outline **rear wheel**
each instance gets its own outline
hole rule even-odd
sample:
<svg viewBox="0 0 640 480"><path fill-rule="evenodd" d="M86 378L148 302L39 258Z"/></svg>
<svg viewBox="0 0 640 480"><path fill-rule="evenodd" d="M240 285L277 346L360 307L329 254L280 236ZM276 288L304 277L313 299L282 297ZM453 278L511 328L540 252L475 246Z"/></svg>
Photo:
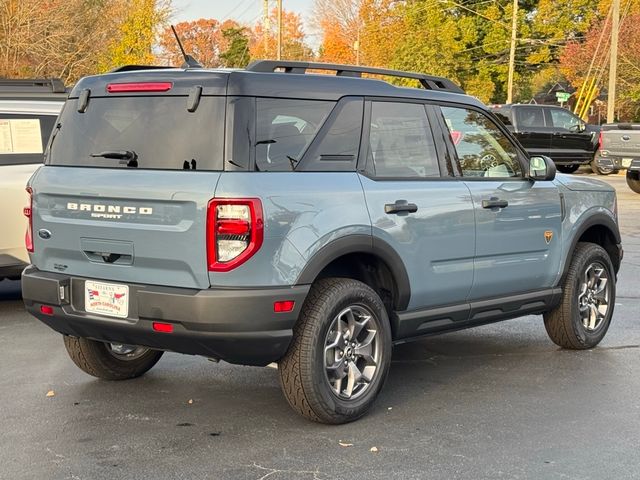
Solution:
<svg viewBox="0 0 640 480"><path fill-rule="evenodd" d="M580 165L574 164L576 165L573 164L569 165L556 165L556 167L559 172L568 174L573 173L577 171Z"/></svg>
<svg viewBox="0 0 640 480"><path fill-rule="evenodd" d="M159 360L163 352L143 347L112 343L105 343L83 338L64 336L64 344L71 359L81 370L90 375L107 380L123 380L141 376L154 366Z"/></svg>
<svg viewBox="0 0 640 480"><path fill-rule="evenodd" d="M368 285L355 280L338 278L320 280L312 287L294 331L294 337L287 353L278 366L283 393L292 408L302 415L314 421L337 424L353 421L365 414L375 400L385 381L390 363L392 346L389 320L384 306L378 295Z"/></svg>
<svg viewBox="0 0 640 480"><path fill-rule="evenodd" d="M587 349L596 346L604 337L610 325L615 303L615 273L609 256L605 250L598 245L590 243L579 243L576 248L567 274L564 281L561 303L553 310L544 314L544 324L551 341L562 347L570 349Z"/></svg>
<svg viewBox="0 0 640 480"><path fill-rule="evenodd" d="M628 185L630 189L636 193L640 193L640 172L636 171L627 170L626 176L626 180Z"/></svg>

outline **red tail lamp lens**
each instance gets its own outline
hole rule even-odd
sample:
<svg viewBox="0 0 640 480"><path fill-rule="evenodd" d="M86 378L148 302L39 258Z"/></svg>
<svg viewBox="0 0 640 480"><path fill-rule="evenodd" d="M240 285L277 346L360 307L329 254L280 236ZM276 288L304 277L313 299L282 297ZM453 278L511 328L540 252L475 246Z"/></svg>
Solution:
<svg viewBox="0 0 640 480"><path fill-rule="evenodd" d="M54 314L54 310L52 306L46 305L41 305L40 309L41 313L46 315L51 316Z"/></svg>
<svg viewBox="0 0 640 480"><path fill-rule="evenodd" d="M172 82L137 82L133 83L109 83L106 88L108 93L116 93L139 92L166 92L172 88Z"/></svg>
<svg viewBox="0 0 640 480"><path fill-rule="evenodd" d="M295 301L291 300L288 300L284 301L278 301L274 302L274 312L277 313L291 312L294 308L295 304Z"/></svg>
<svg viewBox="0 0 640 480"><path fill-rule="evenodd" d="M153 322L152 327L155 331L163 333L172 333L173 331L173 325L168 323L157 322Z"/></svg>
<svg viewBox="0 0 640 480"><path fill-rule="evenodd" d="M32 226L33 222L32 218L33 196L33 192L31 187L26 187L26 190L29 195L29 205L23 209L23 214L27 217L28 221L27 229L25 235L25 244L26 248L29 253L33 253L34 251L33 236L32 232L33 230Z"/></svg>

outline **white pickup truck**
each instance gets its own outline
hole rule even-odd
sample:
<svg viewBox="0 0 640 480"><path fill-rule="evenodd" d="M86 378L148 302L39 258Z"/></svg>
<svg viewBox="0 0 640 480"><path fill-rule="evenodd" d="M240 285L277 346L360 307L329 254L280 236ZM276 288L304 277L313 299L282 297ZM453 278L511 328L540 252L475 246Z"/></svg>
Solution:
<svg viewBox="0 0 640 480"><path fill-rule="evenodd" d="M27 181L43 161L43 154L66 95L64 86L55 81L12 80L0 79L0 278L19 279L21 272L29 261L25 245L25 235L27 227L27 220L22 210L27 206L28 196L25 190Z"/></svg>
<svg viewBox="0 0 640 480"><path fill-rule="evenodd" d="M599 149L596 159L598 166L601 170L607 170L611 172L616 172L623 169L627 169L626 176L628 185L635 193L640 193L640 124L620 123L615 124L606 124L602 126L599 143L600 143Z"/></svg>

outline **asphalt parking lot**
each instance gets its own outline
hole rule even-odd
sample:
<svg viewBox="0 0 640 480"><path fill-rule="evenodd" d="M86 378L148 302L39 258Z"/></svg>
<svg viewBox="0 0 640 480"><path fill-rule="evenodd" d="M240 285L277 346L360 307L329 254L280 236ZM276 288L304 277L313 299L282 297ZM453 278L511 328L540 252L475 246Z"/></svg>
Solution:
<svg viewBox="0 0 640 480"><path fill-rule="evenodd" d="M24 312L17 282L0 282L0 479L402 479L518 479L522 478L567 479L640 478L640 213L640 197L627 188L623 174L611 177L598 177L617 187L625 257L619 276L614 320L607 336L596 350L577 352L560 350L548 339L540 317L532 316L396 347L389 379L371 414L356 423L338 427L313 424L293 413L280 393L276 370L213 363L205 359L167 353L156 367L140 379L115 383L97 380L84 374L68 359L60 337Z"/></svg>

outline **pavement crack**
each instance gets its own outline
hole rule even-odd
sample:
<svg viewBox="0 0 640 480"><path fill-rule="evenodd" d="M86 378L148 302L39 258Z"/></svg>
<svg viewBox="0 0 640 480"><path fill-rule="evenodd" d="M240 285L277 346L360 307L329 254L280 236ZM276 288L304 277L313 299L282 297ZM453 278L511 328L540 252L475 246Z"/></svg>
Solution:
<svg viewBox="0 0 640 480"><path fill-rule="evenodd" d="M314 480L321 480L320 475L325 475L318 470L320 469L312 470L303 470L281 469L270 468L262 466L255 462L251 465L246 465L247 467L254 468L266 473L256 480L265 480L269 478L274 475L282 473L286 474L303 475L313 475L311 478Z"/></svg>

